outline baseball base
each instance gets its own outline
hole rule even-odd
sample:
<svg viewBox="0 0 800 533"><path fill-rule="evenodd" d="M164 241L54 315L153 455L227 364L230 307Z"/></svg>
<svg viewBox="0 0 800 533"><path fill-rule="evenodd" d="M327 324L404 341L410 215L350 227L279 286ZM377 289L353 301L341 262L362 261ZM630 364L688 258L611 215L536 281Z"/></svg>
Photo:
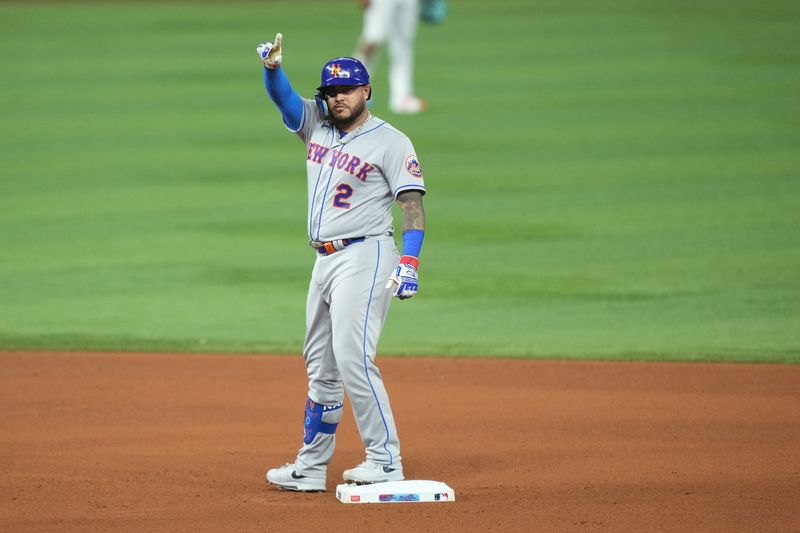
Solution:
<svg viewBox="0 0 800 533"><path fill-rule="evenodd" d="M379 483L363 485L349 484L341 484L337 486L336 491L337 499L346 504L361 503L388 503L451 502L456 500L454 490L443 482L424 480L406 480L404 481Z"/></svg>

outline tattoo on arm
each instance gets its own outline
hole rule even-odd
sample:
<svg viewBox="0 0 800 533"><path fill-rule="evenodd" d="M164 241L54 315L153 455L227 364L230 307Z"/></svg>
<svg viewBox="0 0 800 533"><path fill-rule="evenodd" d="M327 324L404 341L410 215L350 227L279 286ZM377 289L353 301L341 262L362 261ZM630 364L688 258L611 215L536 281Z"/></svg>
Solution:
<svg viewBox="0 0 800 533"><path fill-rule="evenodd" d="M402 212L402 231L413 230L424 230L425 222L425 216L422 198L422 193L419 191L408 191L399 194L397 200Z"/></svg>

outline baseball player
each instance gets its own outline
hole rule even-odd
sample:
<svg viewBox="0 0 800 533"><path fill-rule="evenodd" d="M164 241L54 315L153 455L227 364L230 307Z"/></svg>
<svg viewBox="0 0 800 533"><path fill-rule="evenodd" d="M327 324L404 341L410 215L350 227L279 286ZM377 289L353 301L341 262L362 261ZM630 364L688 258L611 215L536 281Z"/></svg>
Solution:
<svg viewBox="0 0 800 533"><path fill-rule="evenodd" d="M421 168L408 137L384 121L372 116L366 107L372 91L368 73L363 64L354 58L340 57L326 62L315 99L303 99L293 90L281 66L282 58L282 35L278 33L274 42L261 44L256 48L264 66L264 77L267 93L280 110L285 126L305 143L308 187L308 237L316 258L307 295L305 343L303 351L308 379L303 442L294 462L266 472L267 481L281 488L302 491L326 491L327 467L334 453L336 428L341 419L345 392L349 398L366 453L366 461L342 474L345 482L366 483L404 480L398 433L386 389L375 361L377 343L393 296L404 299L414 296L418 289L418 259L424 236L424 211L422 201L425 189ZM392 202L397 201L402 211L403 253L400 257L393 236Z"/></svg>
<svg viewBox="0 0 800 533"><path fill-rule="evenodd" d="M374 67L376 57L382 45L388 42L389 73L389 107L392 112L400 114L414 114L426 110L426 102L414 95L413 84L414 43L420 9L419 0L359 0L364 8L362 32L357 45L356 57L364 63L369 71Z"/></svg>

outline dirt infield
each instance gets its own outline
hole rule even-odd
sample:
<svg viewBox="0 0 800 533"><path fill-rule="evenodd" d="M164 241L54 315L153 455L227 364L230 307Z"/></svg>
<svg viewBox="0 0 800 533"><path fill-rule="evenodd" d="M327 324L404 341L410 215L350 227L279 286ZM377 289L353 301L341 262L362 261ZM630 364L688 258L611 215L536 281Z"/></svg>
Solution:
<svg viewBox="0 0 800 533"><path fill-rule="evenodd" d="M337 453L329 471L328 494L302 494L279 491L264 484L264 470L291 460L301 441L306 378L300 356L252 356L52 353L0 353L0 531L435 531L731 531L800 532L800 366L614 363L382 358L380 362L398 422L407 478L443 480L456 489L456 503L343 505L332 494L343 470L361 461L363 452L349 408L339 431Z"/></svg>

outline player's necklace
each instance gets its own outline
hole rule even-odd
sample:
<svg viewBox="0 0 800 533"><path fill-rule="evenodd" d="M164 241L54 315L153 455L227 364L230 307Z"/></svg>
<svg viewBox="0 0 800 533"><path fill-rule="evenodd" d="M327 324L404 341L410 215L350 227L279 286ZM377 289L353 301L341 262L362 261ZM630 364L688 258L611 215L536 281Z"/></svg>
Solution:
<svg viewBox="0 0 800 533"><path fill-rule="evenodd" d="M363 123L353 130L349 132L348 131L344 137L338 137L338 143L342 144L346 144L356 137L359 133L368 123L372 118L371 112L368 112L367 116Z"/></svg>

